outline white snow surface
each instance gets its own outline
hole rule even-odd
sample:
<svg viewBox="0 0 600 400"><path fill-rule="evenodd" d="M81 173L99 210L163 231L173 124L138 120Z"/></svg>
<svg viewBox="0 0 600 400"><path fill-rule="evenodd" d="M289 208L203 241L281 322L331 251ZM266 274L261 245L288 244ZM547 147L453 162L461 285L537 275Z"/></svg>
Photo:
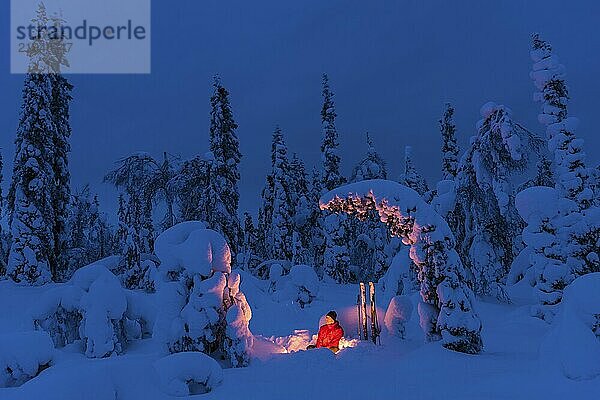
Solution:
<svg viewBox="0 0 600 400"><path fill-rule="evenodd" d="M328 350L300 351L318 332L320 318L331 309L336 310L347 340L357 337L356 308L357 285L320 284L320 296L308 307L301 309L296 305L274 302L268 292L268 282L255 279L242 272L241 288L252 306L251 332L255 335L249 367L224 369L222 384L214 386L211 392L193 397L202 399L295 400L330 398L341 399L386 399L400 396L407 399L449 399L453 400L508 399L523 400L540 399L593 398L600 390L600 378L572 380L556 368L557 364L547 362L546 355L558 356L559 347L548 346L540 353L540 345L557 328L529 315L529 303L516 301L501 305L477 301L476 305L484 327L482 335L486 345L483 353L476 356L447 351L435 343L425 344L417 313L413 312L406 325L406 337L403 341L384 332L381 347L368 342L354 343L335 355ZM109 400L165 400L178 398L163 392L160 377L153 365L164 356L158 339L148 337L131 342L123 354L101 359L90 359L81 354L80 342L56 350L51 366L18 388L0 388L0 398L4 400L25 400L36 399L53 400L76 399ZM32 330L27 311L52 291L65 285L54 284L41 287L20 287L9 282L0 282L0 304L4 305L0 317L0 332L18 337L25 331ZM136 299L141 309L166 307L157 294L138 293L149 300ZM420 298L417 293L406 293L415 311ZM584 307L575 313L577 321L584 321L579 314L587 315L588 309ZM563 301L569 304L575 300L568 289ZM582 301L593 298L583 293L576 300L577 308ZM380 302L381 322L387 307L387 303ZM589 290L597 280L585 284ZM580 290L577 280L572 287ZM568 344L559 351L568 350Z"/></svg>

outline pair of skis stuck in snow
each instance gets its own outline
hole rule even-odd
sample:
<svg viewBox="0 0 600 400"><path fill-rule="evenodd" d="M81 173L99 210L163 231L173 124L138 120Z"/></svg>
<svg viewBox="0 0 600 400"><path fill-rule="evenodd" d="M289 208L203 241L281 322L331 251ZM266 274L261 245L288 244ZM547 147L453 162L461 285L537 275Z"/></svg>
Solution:
<svg viewBox="0 0 600 400"><path fill-rule="evenodd" d="M378 322L375 298L375 287L373 282L369 282L369 301L370 315L367 314L366 286L364 282L360 282L359 287L359 293L357 298L358 334L359 339L364 340L369 340L369 338L376 344L381 344L380 335L380 326ZM369 333L369 325L370 327L370 336Z"/></svg>

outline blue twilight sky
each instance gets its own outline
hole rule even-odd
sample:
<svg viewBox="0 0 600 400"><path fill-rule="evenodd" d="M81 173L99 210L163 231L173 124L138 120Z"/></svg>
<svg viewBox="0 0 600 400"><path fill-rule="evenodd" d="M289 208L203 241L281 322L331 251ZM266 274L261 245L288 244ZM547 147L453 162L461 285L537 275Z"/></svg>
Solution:
<svg viewBox="0 0 600 400"><path fill-rule="evenodd" d="M69 78L75 86L72 108L72 151L70 159L74 188L89 182L109 212L114 211L115 191L100 181L118 158L140 149L159 157L165 151L186 157L207 151L209 112L212 76L218 72L230 91L242 152L241 209L255 212L269 162L270 139L275 124L280 124L285 133L290 153L297 152L310 168L319 161L321 73L328 71L336 100L343 167L346 175L365 152L365 131L371 132L378 150L388 162L390 178L396 179L401 171L404 145L413 145L417 165L431 183L439 178L440 163L438 121L446 100L455 103L460 145L464 147L472 133L482 104L490 100L512 107L515 117L535 132L543 132L536 120L538 106L531 101L533 86L530 80L529 35L538 30L550 41L566 66L572 98L571 113L581 119L578 135L585 139L589 162L597 165L599 140L595 123L600 97L600 36L597 32L600 1L559 1L405 0L401 1L315 0L293 1L152 0L152 75L74 75ZM4 178L10 176L23 77L9 74L9 0L1 0L0 19L0 147L5 159Z"/></svg>

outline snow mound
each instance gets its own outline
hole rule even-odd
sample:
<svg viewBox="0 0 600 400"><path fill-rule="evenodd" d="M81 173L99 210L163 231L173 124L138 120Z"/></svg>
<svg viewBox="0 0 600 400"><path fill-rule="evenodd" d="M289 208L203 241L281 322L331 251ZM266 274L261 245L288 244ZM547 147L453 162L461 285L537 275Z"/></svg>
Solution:
<svg viewBox="0 0 600 400"><path fill-rule="evenodd" d="M7 387L20 386L25 382L37 376L41 371L50 366L54 357L54 348L53 343L49 335L44 332L20 332L0 335L0 387Z"/></svg>
<svg viewBox="0 0 600 400"><path fill-rule="evenodd" d="M198 274L204 277L210 276L212 270L227 273L231 272L231 251L223 236L215 231L206 228L205 223L197 221L188 221L176 225L163 232L155 241L155 252L161 262L161 270L166 271L180 271L184 269Z"/></svg>
<svg viewBox="0 0 600 400"><path fill-rule="evenodd" d="M413 306L411 300L406 296L394 296L391 300L387 309L384 320L384 324L388 332L393 335L403 339L406 337L406 325L412 316Z"/></svg>
<svg viewBox="0 0 600 400"><path fill-rule="evenodd" d="M319 280L315 271L311 266L305 265L297 265L292 268L287 276L277 278L276 274L272 277L276 290L275 297L278 302L290 302L299 304L301 308L313 302L317 296L319 291ZM270 271L273 273L277 271Z"/></svg>
<svg viewBox="0 0 600 400"><path fill-rule="evenodd" d="M600 273L591 273L578 278L569 285L565 290L560 311L554 320L552 330L541 346L542 363L551 365L558 369L568 378L575 380L593 379L600 375Z"/></svg>
<svg viewBox="0 0 600 400"><path fill-rule="evenodd" d="M154 367L159 377L160 385L161 390L166 394L173 396L185 396L210 392L223 381L223 371L217 362L210 357L202 353L196 352L185 352L169 355L154 362Z"/></svg>

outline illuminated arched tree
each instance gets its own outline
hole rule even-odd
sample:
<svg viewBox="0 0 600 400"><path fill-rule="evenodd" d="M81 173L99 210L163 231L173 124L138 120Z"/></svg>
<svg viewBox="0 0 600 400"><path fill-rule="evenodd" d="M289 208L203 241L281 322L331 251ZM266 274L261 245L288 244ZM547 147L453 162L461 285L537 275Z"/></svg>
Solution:
<svg viewBox="0 0 600 400"><path fill-rule="evenodd" d="M384 180L369 180L343 186L326 193L320 200L320 209L338 213L343 212L364 220L375 209L378 213L381 220L390 230L391 235L402 238L403 242L410 247L410 256L417 267L420 286L421 301L419 305L420 323L428 341L441 340L444 347L453 350L472 354L479 353L483 346L480 333L482 323L473 308L473 293L464 282L464 268L454 248L454 238L446 222L413 190L395 182Z"/></svg>

